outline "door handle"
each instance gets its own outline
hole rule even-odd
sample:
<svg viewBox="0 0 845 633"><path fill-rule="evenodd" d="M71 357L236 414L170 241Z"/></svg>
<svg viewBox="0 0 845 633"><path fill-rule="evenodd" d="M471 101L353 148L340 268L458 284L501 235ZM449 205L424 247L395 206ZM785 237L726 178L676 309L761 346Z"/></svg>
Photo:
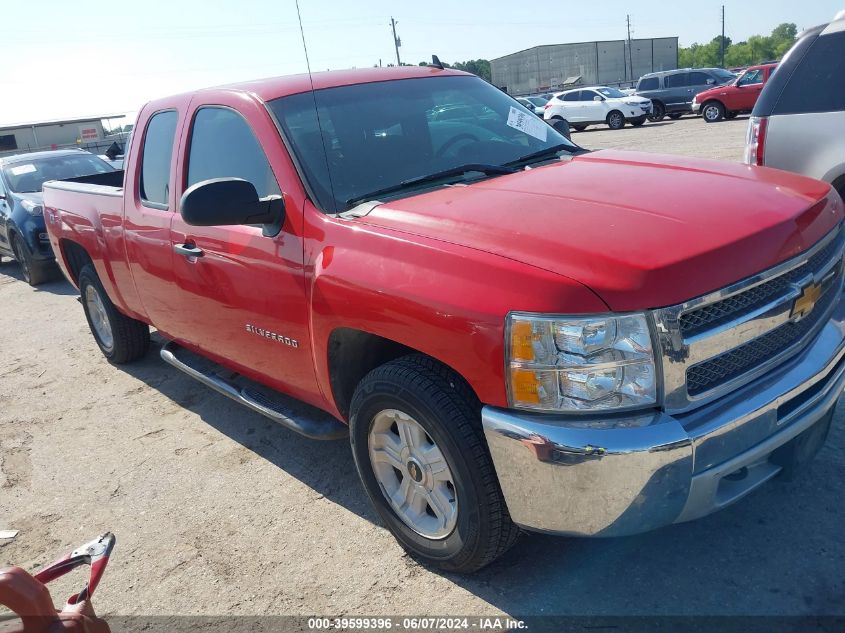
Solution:
<svg viewBox="0 0 845 633"><path fill-rule="evenodd" d="M185 243L187 244L175 244L173 248L176 253L186 257L201 257L204 255L204 251L194 245Z"/></svg>

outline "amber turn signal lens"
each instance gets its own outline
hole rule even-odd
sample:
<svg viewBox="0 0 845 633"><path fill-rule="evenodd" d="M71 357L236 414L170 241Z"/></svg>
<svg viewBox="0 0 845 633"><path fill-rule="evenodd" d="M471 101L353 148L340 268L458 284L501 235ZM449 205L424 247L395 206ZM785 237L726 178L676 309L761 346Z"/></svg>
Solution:
<svg viewBox="0 0 845 633"><path fill-rule="evenodd" d="M511 328L511 359L515 361L529 362L534 360L533 340L534 336L534 330L532 322L528 321L513 321Z"/></svg>
<svg viewBox="0 0 845 633"><path fill-rule="evenodd" d="M514 401L523 403L540 404L540 382L537 378L536 371L520 369L511 369L511 374L512 396Z"/></svg>

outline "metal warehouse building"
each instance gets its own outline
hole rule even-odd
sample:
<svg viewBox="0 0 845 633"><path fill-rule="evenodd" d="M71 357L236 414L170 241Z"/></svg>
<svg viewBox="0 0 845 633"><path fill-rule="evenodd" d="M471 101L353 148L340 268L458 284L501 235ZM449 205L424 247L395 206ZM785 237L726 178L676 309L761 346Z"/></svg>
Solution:
<svg viewBox="0 0 845 633"><path fill-rule="evenodd" d="M678 36L665 38L631 39L630 58L627 40L574 43L538 46L491 60L492 83L514 95L530 94L563 89L565 85L612 85L631 84L644 74L655 71L676 69L678 65Z"/></svg>
<svg viewBox="0 0 845 633"><path fill-rule="evenodd" d="M103 146L107 147L111 142L102 122L125 118L124 113L92 117L84 117L45 121L39 121L0 126L0 155L26 151L46 150L70 147L80 147L84 149L91 149Z"/></svg>

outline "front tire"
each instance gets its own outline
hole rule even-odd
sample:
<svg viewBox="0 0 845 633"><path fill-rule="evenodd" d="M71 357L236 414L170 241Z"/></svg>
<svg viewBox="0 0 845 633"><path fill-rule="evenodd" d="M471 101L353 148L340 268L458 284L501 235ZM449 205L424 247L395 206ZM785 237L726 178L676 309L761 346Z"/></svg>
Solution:
<svg viewBox="0 0 845 633"><path fill-rule="evenodd" d="M423 355L411 355L390 362L371 371L357 387L351 405L351 445L357 469L369 498L386 526L406 551L422 561L448 571L470 573L488 565L513 545L520 531L509 516L486 444L479 419L480 405L468 385L454 372Z"/></svg>
<svg viewBox="0 0 845 633"><path fill-rule="evenodd" d="M710 123L721 121L725 116L725 109L721 102L714 101L706 103L702 106L702 116L705 122Z"/></svg>
<svg viewBox="0 0 845 633"><path fill-rule="evenodd" d="M607 116L606 122L610 129L615 130L622 129L625 125L625 120L624 116L621 112L617 111L611 111Z"/></svg>
<svg viewBox="0 0 845 633"><path fill-rule="evenodd" d="M108 297L92 265L87 263L79 273L78 281L85 315L94 338L105 357L114 364L124 364L142 357L147 353L150 343L150 334L148 325L120 313Z"/></svg>
<svg viewBox="0 0 845 633"><path fill-rule="evenodd" d="M40 264L35 261L26 243L17 235L13 235L12 240L12 248L16 259L20 265L23 277L28 284L33 287L45 282L48 278L46 272Z"/></svg>

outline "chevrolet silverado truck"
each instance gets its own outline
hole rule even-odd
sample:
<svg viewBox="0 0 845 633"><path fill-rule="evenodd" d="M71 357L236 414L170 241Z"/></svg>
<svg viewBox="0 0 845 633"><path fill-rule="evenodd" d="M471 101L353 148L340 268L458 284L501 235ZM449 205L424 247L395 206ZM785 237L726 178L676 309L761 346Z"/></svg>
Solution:
<svg viewBox="0 0 845 633"><path fill-rule="evenodd" d="M474 76L431 66L333 72L256 81L159 99L141 109L123 173L44 185L44 212L51 242L66 277L78 287L93 337L107 359L116 364L137 360L149 350L151 325L159 331L162 359L244 406L314 439L348 437L363 486L385 525L413 556L444 569L469 572L488 564L512 545L522 529L574 536L617 537L702 517L744 496L781 472L791 473L824 443L845 378L845 309L843 287L843 203L827 184L801 176L739 164L618 151L588 152L576 146L500 90ZM462 105L484 116L442 119L430 115L442 104Z"/></svg>

